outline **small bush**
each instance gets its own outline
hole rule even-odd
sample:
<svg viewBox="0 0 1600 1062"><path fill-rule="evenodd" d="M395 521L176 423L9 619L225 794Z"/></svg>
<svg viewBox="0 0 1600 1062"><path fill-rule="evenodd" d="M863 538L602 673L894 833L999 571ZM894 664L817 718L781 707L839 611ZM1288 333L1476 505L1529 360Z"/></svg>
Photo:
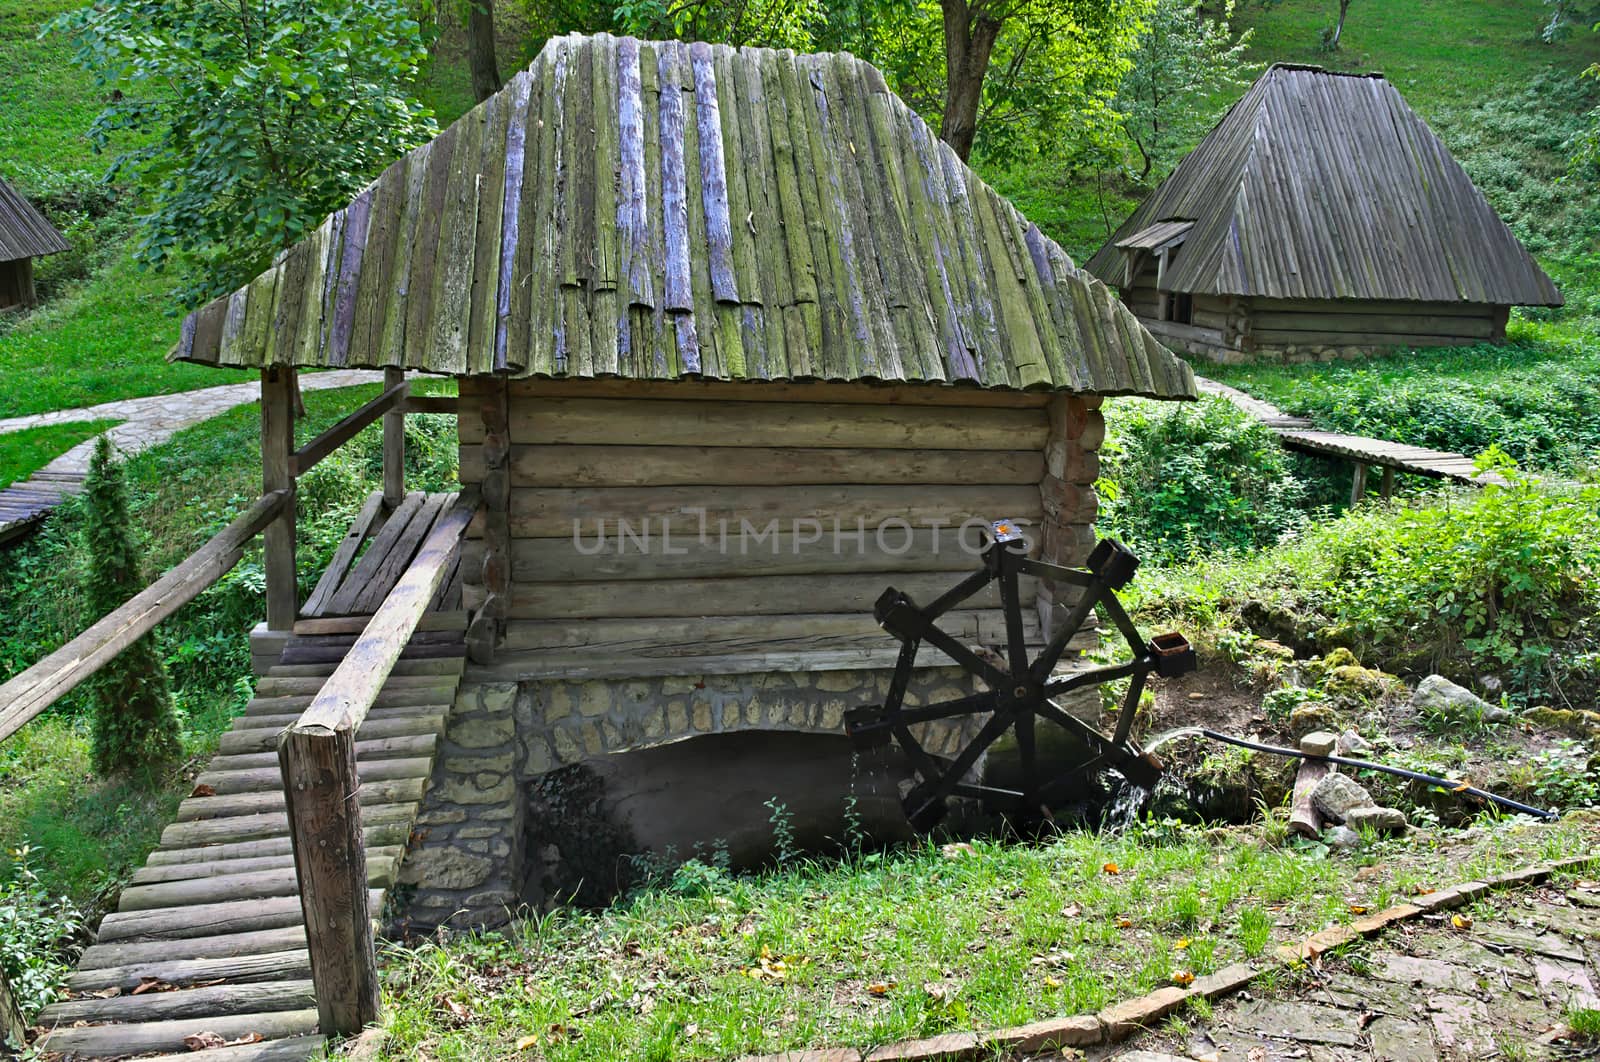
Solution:
<svg viewBox="0 0 1600 1062"><path fill-rule="evenodd" d="M1196 404L1175 405L1136 400L1118 401L1107 408L1107 438L1102 448L1102 477L1097 486L1104 501L1099 523L1105 532L1123 540L1147 561L1168 562L1210 552L1247 550L1273 544L1307 525L1304 484L1291 472L1289 460L1273 432L1225 400L1206 397Z"/></svg>
<svg viewBox="0 0 1600 1062"><path fill-rule="evenodd" d="M68 899L50 895L31 864L32 851L25 847L11 851L10 879L0 881L0 972L7 980L26 1019L30 1019L42 1008L57 999L70 969L68 946L81 928L82 915Z"/></svg>

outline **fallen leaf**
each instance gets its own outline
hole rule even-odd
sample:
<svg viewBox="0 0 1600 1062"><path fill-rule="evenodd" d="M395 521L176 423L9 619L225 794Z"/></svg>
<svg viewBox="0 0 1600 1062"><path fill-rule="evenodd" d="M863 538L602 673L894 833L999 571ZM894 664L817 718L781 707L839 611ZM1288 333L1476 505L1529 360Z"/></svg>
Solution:
<svg viewBox="0 0 1600 1062"><path fill-rule="evenodd" d="M1451 916L1450 922L1453 927L1458 930L1466 930L1471 928L1473 924L1472 915L1458 913Z"/></svg>
<svg viewBox="0 0 1600 1062"><path fill-rule="evenodd" d="M1118 928L1125 929L1131 928L1133 924L1132 920L1124 917L1117 920L1116 924Z"/></svg>
<svg viewBox="0 0 1600 1062"><path fill-rule="evenodd" d="M1357 904L1350 904L1348 907L1349 912L1354 915L1363 915L1367 913L1368 909L1366 906Z"/></svg>
<svg viewBox="0 0 1600 1062"><path fill-rule="evenodd" d="M956 859L977 855L977 851L970 843L962 842L953 842L942 845L940 850L943 857L947 859Z"/></svg>
<svg viewBox="0 0 1600 1062"><path fill-rule="evenodd" d="M1267 1055L1266 1049L1260 1046L1256 1046L1250 1048L1247 1054L1247 1062L1265 1062Z"/></svg>
<svg viewBox="0 0 1600 1062"><path fill-rule="evenodd" d="M202 797L210 797L216 795L216 789L212 786L208 784L199 784L194 787L190 795L191 798Z"/></svg>
<svg viewBox="0 0 1600 1062"><path fill-rule="evenodd" d="M954 997L957 991L956 986L949 982L941 981L932 981L924 984L923 989L929 997L937 1001L944 1002Z"/></svg>
<svg viewBox="0 0 1600 1062"><path fill-rule="evenodd" d="M1472 788L1472 783L1469 781L1464 781L1450 789L1452 793L1460 793Z"/></svg>
<svg viewBox="0 0 1600 1062"><path fill-rule="evenodd" d="M530 1035L519 1038L515 1044L515 1049L519 1051L523 1051L531 1049L538 1046L541 1038L536 1035Z"/></svg>
<svg viewBox="0 0 1600 1062"><path fill-rule="evenodd" d="M112 986L92 993L96 997L104 999L114 998L121 995L121 989L117 986Z"/></svg>
<svg viewBox="0 0 1600 1062"><path fill-rule="evenodd" d="M1171 979L1174 984L1181 986L1187 986L1193 983L1195 979L1195 975L1191 972L1187 970L1178 970L1171 975Z"/></svg>
<svg viewBox="0 0 1600 1062"><path fill-rule="evenodd" d="M139 985L132 990L131 995L138 995L148 992L157 991L161 992L174 991L176 987L153 977L142 977Z"/></svg>
<svg viewBox="0 0 1600 1062"><path fill-rule="evenodd" d="M1047 975L1043 980L1044 986L1052 989L1061 987L1062 982L1055 978Z"/></svg>
<svg viewBox="0 0 1600 1062"><path fill-rule="evenodd" d="M1103 872L1107 874L1114 875L1120 874L1120 868L1116 862L1106 862L1102 867Z"/></svg>
<svg viewBox="0 0 1600 1062"><path fill-rule="evenodd" d="M1081 913L1081 909L1080 905L1076 903L1072 903L1063 908L1061 912L1062 916L1066 918L1077 918Z"/></svg>
<svg viewBox="0 0 1600 1062"><path fill-rule="evenodd" d="M1188 948L1191 943L1191 939L1184 937L1175 942L1174 947L1180 950Z"/></svg>
<svg viewBox="0 0 1600 1062"><path fill-rule="evenodd" d="M872 996L882 997L886 996L895 986L895 982L874 982L867 985L867 990Z"/></svg>
<svg viewBox="0 0 1600 1062"><path fill-rule="evenodd" d="M467 1006L454 999L446 998L444 1001L448 1010L459 1020L464 1021L470 1020L471 1016L471 1011Z"/></svg>
<svg viewBox="0 0 1600 1062"><path fill-rule="evenodd" d="M698 1023L691 1022L684 1027L684 1036L691 1039L697 1036L699 1031Z"/></svg>
<svg viewBox="0 0 1600 1062"><path fill-rule="evenodd" d="M192 1051L196 1051L222 1047L226 1046L227 1042L222 1036L213 1032L206 1031L185 1036L183 1042L186 1048Z"/></svg>

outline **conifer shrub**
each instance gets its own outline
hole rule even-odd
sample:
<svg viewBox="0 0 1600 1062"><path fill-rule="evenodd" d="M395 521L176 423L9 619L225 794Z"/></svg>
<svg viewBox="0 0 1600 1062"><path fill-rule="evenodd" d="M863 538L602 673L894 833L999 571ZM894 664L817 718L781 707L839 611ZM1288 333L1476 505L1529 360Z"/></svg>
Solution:
<svg viewBox="0 0 1600 1062"><path fill-rule="evenodd" d="M87 681L92 708L92 763L102 776L148 770L179 758L181 747L167 672L152 635L147 634L118 654ZM97 442L85 486L84 550L86 555L83 592L91 616L106 616L145 587L129 517L127 490L120 464L114 458L108 438L103 434Z"/></svg>

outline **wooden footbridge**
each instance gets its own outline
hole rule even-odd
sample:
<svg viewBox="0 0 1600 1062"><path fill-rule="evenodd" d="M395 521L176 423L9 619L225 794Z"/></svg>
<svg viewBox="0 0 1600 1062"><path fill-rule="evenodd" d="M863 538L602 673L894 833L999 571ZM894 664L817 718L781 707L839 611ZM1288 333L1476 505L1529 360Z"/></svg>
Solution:
<svg viewBox="0 0 1600 1062"><path fill-rule="evenodd" d="M1403 472L1475 486L1506 483L1498 473L1478 470L1473 459L1461 454L1408 445L1386 440L1315 430L1309 420L1288 415L1270 404L1223 384L1197 377L1197 386L1203 392L1227 399L1274 431L1285 448L1324 457L1346 460L1354 466L1351 505L1361 501L1367 493L1369 469L1381 469L1380 494L1386 500L1392 497L1396 473Z"/></svg>
<svg viewBox="0 0 1600 1062"><path fill-rule="evenodd" d="M1 741L230 569L256 534L265 533L269 617L255 692L142 869L136 872L68 982L67 996L39 1014L37 1049L47 1057L106 1058L168 1053L196 1060L304 1059L318 1052L327 1035L355 1032L378 1015L373 925L393 884L432 770L433 755L465 667L465 615L461 606L460 543L477 508L476 494L404 492L400 476L406 410L447 411L452 400L409 398L397 372L382 395L299 450L290 450L292 395L274 370L263 373L264 496L181 565L65 647L0 687ZM370 497L303 606L295 598L292 495L295 477L380 416L385 418L385 490Z"/></svg>

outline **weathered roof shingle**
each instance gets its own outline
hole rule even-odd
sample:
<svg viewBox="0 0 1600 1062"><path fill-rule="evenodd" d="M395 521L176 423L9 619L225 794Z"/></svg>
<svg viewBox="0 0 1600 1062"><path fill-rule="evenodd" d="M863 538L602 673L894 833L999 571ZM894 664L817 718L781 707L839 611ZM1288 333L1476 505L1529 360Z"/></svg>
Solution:
<svg viewBox="0 0 1600 1062"><path fill-rule="evenodd" d="M1181 397L1195 393L1191 370L1152 338L1111 294L970 171L886 85L874 67L850 57L600 36L555 38L505 89L407 156L248 286L189 315L175 358L227 365L400 366L446 373L584 377L962 381L984 386Z"/></svg>
<svg viewBox="0 0 1600 1062"><path fill-rule="evenodd" d="M1272 66L1087 264L1088 271L1115 283L1123 278L1123 241L1162 218L1195 218L1180 251L1169 261L1165 276L1170 291L1278 298L1456 301L1505 305L1560 305L1562 295L1512 234L1444 145L1382 76L1338 74L1310 67Z"/></svg>
<svg viewBox="0 0 1600 1062"><path fill-rule="evenodd" d="M28 200L15 191L8 183L0 178L0 262L53 254L69 250L69 245L61 235Z"/></svg>

